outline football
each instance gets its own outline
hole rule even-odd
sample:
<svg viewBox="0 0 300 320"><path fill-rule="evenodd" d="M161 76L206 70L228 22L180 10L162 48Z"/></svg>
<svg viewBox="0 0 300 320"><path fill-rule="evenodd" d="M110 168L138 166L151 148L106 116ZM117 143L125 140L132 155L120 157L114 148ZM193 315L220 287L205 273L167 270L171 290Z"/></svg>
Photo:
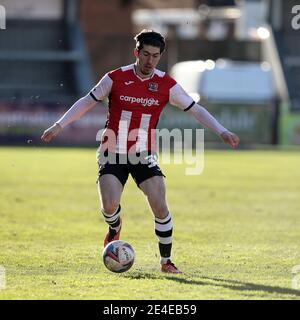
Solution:
<svg viewBox="0 0 300 320"><path fill-rule="evenodd" d="M134 250L130 244L124 241L120 240L116 240L107 244L103 251L103 262L107 269L113 272L119 273L128 271L132 266L134 262L135 256Z"/></svg>

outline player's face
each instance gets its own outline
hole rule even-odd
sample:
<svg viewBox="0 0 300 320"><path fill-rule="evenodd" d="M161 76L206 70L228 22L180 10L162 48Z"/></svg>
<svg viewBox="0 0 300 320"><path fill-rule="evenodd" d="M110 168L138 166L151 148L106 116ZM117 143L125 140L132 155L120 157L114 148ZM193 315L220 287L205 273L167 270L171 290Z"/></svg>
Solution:
<svg viewBox="0 0 300 320"><path fill-rule="evenodd" d="M151 75L154 69L157 65L159 61L161 56L160 52L160 48L149 45L144 45L142 49L139 51L137 59L137 65L141 73L146 76Z"/></svg>

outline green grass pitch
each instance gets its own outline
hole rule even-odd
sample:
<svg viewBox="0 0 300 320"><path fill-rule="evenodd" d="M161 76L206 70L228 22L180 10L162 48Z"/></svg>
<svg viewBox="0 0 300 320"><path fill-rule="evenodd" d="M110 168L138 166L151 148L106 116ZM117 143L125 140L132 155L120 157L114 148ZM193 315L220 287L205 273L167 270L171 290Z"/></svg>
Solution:
<svg viewBox="0 0 300 320"><path fill-rule="evenodd" d="M183 271L183 275L166 275L159 271L157 243L152 215L141 191L137 189L131 178L125 188L122 200L124 226L121 238L132 244L136 252L136 261L131 270L123 274L114 274L105 269L101 259L102 243L107 227L99 214L100 206L95 182L97 170L94 149L73 149L37 148L31 145L25 148L0 147L0 263L6 270L6 288L0 291L0 299L202 299L300 299L300 290L292 286L292 282L297 283L299 274L292 274L292 268L300 263L300 154L295 151L205 151L205 171L199 176L185 176L185 165L161 165L166 175L168 203L174 220L173 260Z"/></svg>

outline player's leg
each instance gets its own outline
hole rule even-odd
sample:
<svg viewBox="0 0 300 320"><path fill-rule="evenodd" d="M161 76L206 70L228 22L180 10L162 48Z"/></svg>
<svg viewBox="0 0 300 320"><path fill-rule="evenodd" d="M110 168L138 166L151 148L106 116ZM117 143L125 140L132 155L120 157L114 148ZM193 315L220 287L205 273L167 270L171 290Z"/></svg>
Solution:
<svg viewBox="0 0 300 320"><path fill-rule="evenodd" d="M121 228L121 224L122 224L120 215L121 213L121 207L120 202L123 189L123 185L118 179L117 177L111 174L106 174L99 177L98 184L98 191L102 207L101 211L104 219L107 224L108 224L109 228L108 232L105 237L104 242L104 247L110 242L119 239L120 235Z"/></svg>
<svg viewBox="0 0 300 320"><path fill-rule="evenodd" d="M159 248L161 259L162 271L172 273L180 273L180 271L171 261L172 240L173 226L172 217L169 211L166 200L166 189L163 177L161 176L154 176L147 179L138 185L146 196L155 218L155 232L158 239Z"/></svg>
<svg viewBox="0 0 300 320"><path fill-rule="evenodd" d="M103 211L109 215L112 215L119 208L121 197L123 190L123 186L122 184L117 177L112 174L107 174L100 176L100 177L98 181L98 191L101 202L102 208Z"/></svg>
<svg viewBox="0 0 300 320"><path fill-rule="evenodd" d="M128 178L129 173L128 170L127 165L123 164L113 163L106 162L102 164L98 160L99 166L98 190L102 207L101 211L105 221L109 225L109 229L107 234L104 240L104 247L110 242L119 239L122 223L120 215L121 215L121 207L120 203L123 190L125 184Z"/></svg>
<svg viewBox="0 0 300 320"><path fill-rule="evenodd" d="M121 208L120 201L124 186L128 178L129 173L126 165L120 164L118 157L110 158L106 152L102 153L99 147L97 154L97 161L99 166L98 179L98 189L101 205L102 207L101 212L106 223L108 224L109 228L108 232L105 237L104 242L104 247L111 241L119 239L122 223L120 215L121 213ZM109 159L114 160L110 162Z"/></svg>

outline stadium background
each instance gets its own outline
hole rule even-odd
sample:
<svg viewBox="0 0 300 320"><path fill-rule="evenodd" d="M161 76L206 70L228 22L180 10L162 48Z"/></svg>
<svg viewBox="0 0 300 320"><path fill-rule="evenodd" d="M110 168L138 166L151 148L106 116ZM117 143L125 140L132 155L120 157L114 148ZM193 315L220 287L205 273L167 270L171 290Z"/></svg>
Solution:
<svg viewBox="0 0 300 320"><path fill-rule="evenodd" d="M170 299L171 290L176 299L253 298L299 298L299 290L291 288L292 268L300 263L298 214L299 210L300 78L300 54L299 30L291 24L296 15L291 9L299 3L292 0L223 1L100 0L0 0L6 15L5 26L1 20L0 39L0 141L1 162L0 187L1 246L0 263L7 271L7 289L0 292L0 298L99 298L107 299L158 298ZM156 273L150 252L156 250L150 219L145 220L145 243L138 237L139 231L132 220L147 209L143 199L137 198L135 186L130 181L124 199L129 232L125 234L142 256L136 270L122 278L107 273L99 261L99 244L93 246L105 229L104 223L96 223L98 202L93 181L97 169L94 158L96 132L104 126L107 108L100 105L68 128L48 146L43 145L40 140L41 133L63 114L76 100L82 96L108 71L133 62L133 36L144 27L161 31L167 38L167 51L158 67L169 72L176 63L190 60L227 59L244 62L267 63L272 72L272 99L239 101L238 97L226 101L200 100L226 126L241 137L241 151L219 151L225 147L218 138L205 130L206 174L199 177L186 177L173 166L165 168L168 176L171 204L178 216L177 224L183 229L177 233L182 243L177 243L181 263L187 271L189 256L186 251L201 251L201 257L193 258L191 271L177 280L168 280L168 288L164 287L163 278ZM167 106L158 127L200 128L196 121ZM122 287L120 292L107 293L100 289L105 280L107 288ZM203 206L201 219L197 208L200 199ZM199 230L200 244L196 234L190 235L190 229ZM202 191L202 195L188 192L189 188ZM189 200L188 204L181 201L179 195ZM189 222L183 213L191 213ZM128 286L133 290L130 296L126 290Z"/></svg>
<svg viewBox="0 0 300 320"><path fill-rule="evenodd" d="M209 108L224 124L241 136L243 145L264 144L300 144L299 135L299 65L298 30L294 30L291 25L293 15L290 10L298 1L194 1L153 1L98 1L55 0L50 3L43 1L25 0L27 1L2 1L1 3L6 10L6 29L1 31L0 44L1 48L0 63L1 68L0 91L0 143L5 144L24 144L28 140L33 140L38 144L40 132L66 111L73 102L87 92L102 76L105 72L134 61L132 50L134 45L133 36L144 27L154 27L165 34L168 42L168 49L160 64L161 69L169 71L175 63L188 60L201 60L225 58L235 61L268 62L272 69L274 88L268 101L257 101L254 90L253 100L241 101L237 98L230 101L219 100L215 106L212 101L200 101ZM53 144L94 145L96 132L105 124L106 108L98 108L66 130ZM163 116L159 127L172 127L171 119L175 119L178 126L181 120L184 127L195 127L194 122L171 110L171 116ZM267 36L256 31L263 26ZM208 134L207 141L216 139ZM210 4L209 10L205 9L204 4ZM217 5L229 5L228 9ZM249 86L253 79L249 77ZM222 111L228 114L222 117Z"/></svg>

